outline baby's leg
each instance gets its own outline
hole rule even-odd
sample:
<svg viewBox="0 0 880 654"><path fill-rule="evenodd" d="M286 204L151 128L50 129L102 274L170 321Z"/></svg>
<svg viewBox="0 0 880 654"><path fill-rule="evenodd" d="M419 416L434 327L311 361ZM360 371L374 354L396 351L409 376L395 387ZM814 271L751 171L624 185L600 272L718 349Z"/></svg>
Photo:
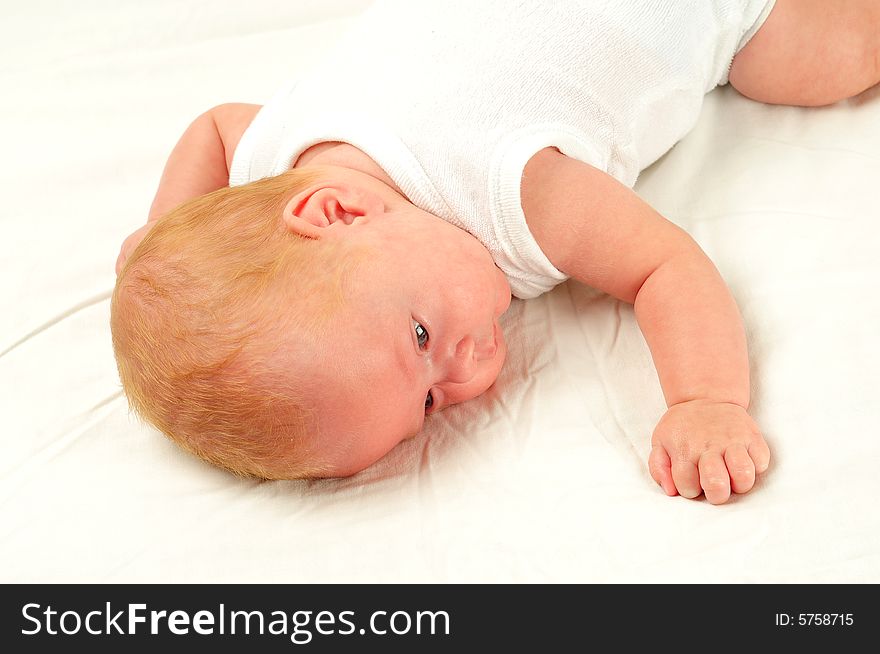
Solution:
<svg viewBox="0 0 880 654"><path fill-rule="evenodd" d="M777 0L775 6L762 27L734 59L729 78L730 84L746 97L766 103L811 106L827 105L855 95L880 82L880 0Z"/></svg>

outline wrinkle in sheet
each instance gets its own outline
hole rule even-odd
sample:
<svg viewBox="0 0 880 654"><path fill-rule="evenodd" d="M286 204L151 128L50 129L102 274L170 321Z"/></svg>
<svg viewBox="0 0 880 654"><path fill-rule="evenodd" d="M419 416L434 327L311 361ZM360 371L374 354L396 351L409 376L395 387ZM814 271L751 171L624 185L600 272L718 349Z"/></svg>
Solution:
<svg viewBox="0 0 880 654"><path fill-rule="evenodd" d="M618 415L613 398L620 394L620 389L611 389L602 370L604 361L614 356L619 346L619 339L623 324L621 302L606 295L598 295L590 298L586 304L601 305L592 307L593 315L612 318L609 337L606 329L595 334L585 326L585 321L576 316L576 323L594 366L595 372L603 392L605 413L611 419L610 424L616 434L616 438L608 433L609 420L602 420L601 424L596 421L597 415L590 411L590 417L597 431L608 444L636 464L640 472L643 468L641 455L631 440ZM568 295L573 311L586 316L587 311L578 308L578 303L568 285ZM600 348L596 345L596 337L611 338L608 346ZM600 306L611 301L612 307ZM604 329L607 320L602 319ZM599 356L600 350L604 356Z"/></svg>
<svg viewBox="0 0 880 654"><path fill-rule="evenodd" d="M81 414L82 419L75 428L52 439L47 445L30 455L26 461L15 463L15 467L4 471L0 475L0 507L4 506L9 500L13 492L28 478L34 475L36 470L45 466L45 464L60 456L80 439L82 435L116 409L116 401L123 398L123 394L120 390L101 400L89 411Z"/></svg>
<svg viewBox="0 0 880 654"><path fill-rule="evenodd" d="M0 353L1 358L30 339L38 335L42 332L56 325L65 319L83 310L91 307L110 298L113 290L102 293L82 301L63 311L54 317L46 321L38 327L32 330L27 334L16 341L9 346Z"/></svg>
<svg viewBox="0 0 880 654"><path fill-rule="evenodd" d="M118 578L136 562L141 559L142 555L150 550L150 547L139 546L133 550L130 550L124 558L112 565L102 572L102 580L105 582ZM97 579L87 578L89 579L73 580L74 583L99 583L102 581ZM130 579L130 576L121 578Z"/></svg>
<svg viewBox="0 0 880 654"><path fill-rule="evenodd" d="M702 223L706 223L716 221L720 222L728 218L733 219L738 217L756 215L764 216L769 219L776 215L814 218L837 223L846 223L853 222L845 216L821 214L799 210L781 210L777 208L769 208L767 209L741 210L727 211L715 213L681 214L681 218L691 222L695 226L690 230L692 234L700 229Z"/></svg>
<svg viewBox="0 0 880 654"><path fill-rule="evenodd" d="M838 153L857 156L873 162L880 162L880 158L868 153L847 148L821 146L812 146L802 143L798 143L782 139L775 139L763 136L752 135L748 137L748 141L756 141L780 144L794 149L803 150L816 153Z"/></svg>

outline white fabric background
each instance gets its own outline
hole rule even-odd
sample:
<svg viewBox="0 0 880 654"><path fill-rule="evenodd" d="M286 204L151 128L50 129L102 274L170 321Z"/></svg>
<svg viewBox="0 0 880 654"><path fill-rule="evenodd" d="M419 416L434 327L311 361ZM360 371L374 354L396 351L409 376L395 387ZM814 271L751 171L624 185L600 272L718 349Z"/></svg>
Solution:
<svg viewBox="0 0 880 654"><path fill-rule="evenodd" d="M880 454L879 246L880 242L880 90L830 108L812 110L758 105L725 88L710 94L697 129L641 178L637 190L666 216L689 230L715 261L739 301L750 339L755 414L775 457L754 491L721 507L664 496L646 472L650 435L664 408L659 383L631 308L571 282L531 302L515 301L505 319L511 355L495 389L482 398L444 412L419 436L361 475L345 480L261 483L239 480L193 459L129 415L113 362L108 321L114 262L121 240L144 221L164 160L185 126L202 111L224 101L264 102L281 82L323 50L367 3L363 0L278 0L0 2L0 76L3 155L0 161L0 513L0 581L179 582L493 581L670 582L880 582L880 516L876 508Z"/></svg>

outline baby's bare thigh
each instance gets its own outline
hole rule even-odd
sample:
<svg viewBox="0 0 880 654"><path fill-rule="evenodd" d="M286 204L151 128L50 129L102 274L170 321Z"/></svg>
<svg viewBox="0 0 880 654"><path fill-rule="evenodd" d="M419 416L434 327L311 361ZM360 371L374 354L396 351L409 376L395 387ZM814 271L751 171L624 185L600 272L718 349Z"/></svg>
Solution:
<svg viewBox="0 0 880 654"><path fill-rule="evenodd" d="M728 81L743 95L762 102L808 106L827 105L857 94L880 81L880 0L777 0L775 6L762 27L734 59Z"/></svg>

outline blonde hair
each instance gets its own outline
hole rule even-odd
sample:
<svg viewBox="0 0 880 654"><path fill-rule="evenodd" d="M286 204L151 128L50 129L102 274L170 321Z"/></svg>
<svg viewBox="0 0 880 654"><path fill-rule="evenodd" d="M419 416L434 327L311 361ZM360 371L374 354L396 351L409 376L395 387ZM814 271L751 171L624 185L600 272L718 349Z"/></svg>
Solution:
<svg viewBox="0 0 880 654"><path fill-rule="evenodd" d="M284 343L293 338L305 339L307 347L316 343L322 326L343 302L343 282L357 256L338 245L301 237L285 228L281 216L285 202L320 176L320 170L294 169L281 175L233 188L225 188L185 203L159 220L131 255L118 277L111 303L111 326L114 351L122 384L132 409L184 448L207 461L238 474L271 479L320 475L320 462L310 461L305 439L318 427L284 354ZM303 301L308 301L308 309L293 310Z"/></svg>

